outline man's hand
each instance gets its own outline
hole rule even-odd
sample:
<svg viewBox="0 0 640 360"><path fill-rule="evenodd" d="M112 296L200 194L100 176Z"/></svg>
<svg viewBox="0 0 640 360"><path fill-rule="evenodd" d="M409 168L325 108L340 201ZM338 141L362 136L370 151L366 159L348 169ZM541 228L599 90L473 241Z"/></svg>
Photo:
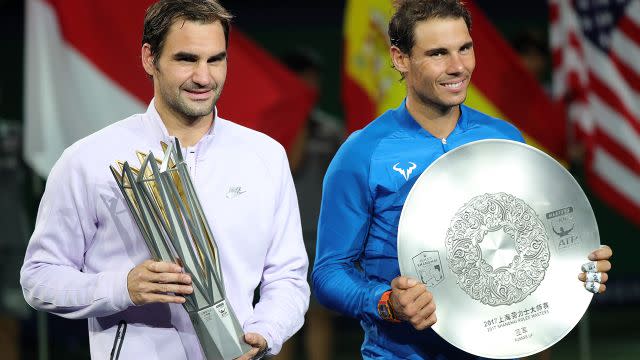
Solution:
<svg viewBox="0 0 640 360"><path fill-rule="evenodd" d="M244 341L252 347L252 349L235 360L244 360L259 359L266 353L268 344L262 335L255 333L248 333L244 335Z"/></svg>
<svg viewBox="0 0 640 360"><path fill-rule="evenodd" d="M194 291L191 285L191 277L187 274L182 273L182 269L179 265L172 263L148 260L132 269L129 273L127 279L127 284L129 295L134 304L141 305L151 303L177 303L181 304L185 302L185 297L172 294L190 294Z"/></svg>
<svg viewBox="0 0 640 360"><path fill-rule="evenodd" d="M398 319L410 322L416 330L422 330L432 326L437 321L435 312L436 306L432 294L427 290L426 286L414 279L402 276L399 276L392 280L391 284L392 290L390 297L392 307Z"/></svg>
<svg viewBox="0 0 640 360"><path fill-rule="evenodd" d="M585 283L585 288L589 291L595 293L602 293L606 291L606 285L603 284L608 281L608 276L607 272L611 269L612 266L609 260L612 255L612 250L609 246L603 245L602 247L592 252L588 257L591 261L582 265L582 273L578 275L579 280Z"/></svg>

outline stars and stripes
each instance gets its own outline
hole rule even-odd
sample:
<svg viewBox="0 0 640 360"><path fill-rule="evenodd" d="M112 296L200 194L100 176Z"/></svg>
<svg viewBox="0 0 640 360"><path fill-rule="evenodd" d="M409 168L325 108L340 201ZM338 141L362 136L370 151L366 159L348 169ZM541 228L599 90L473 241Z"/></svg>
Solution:
<svg viewBox="0 0 640 360"><path fill-rule="evenodd" d="M640 60L640 0L551 0L551 45L553 53L553 77L554 95L567 101L569 118L576 131L578 141L586 146L586 168L589 185L605 201L636 223L640 223Z"/></svg>

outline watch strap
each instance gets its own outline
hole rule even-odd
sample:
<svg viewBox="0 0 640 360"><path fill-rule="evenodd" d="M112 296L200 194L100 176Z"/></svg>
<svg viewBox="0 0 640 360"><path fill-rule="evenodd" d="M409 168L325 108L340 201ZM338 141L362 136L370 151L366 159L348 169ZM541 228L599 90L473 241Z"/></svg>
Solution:
<svg viewBox="0 0 640 360"><path fill-rule="evenodd" d="M378 312L381 318L387 321L395 323L399 323L401 321L397 317L393 308L390 297L391 295L391 290L387 290L389 291L384 292L380 298L378 304Z"/></svg>

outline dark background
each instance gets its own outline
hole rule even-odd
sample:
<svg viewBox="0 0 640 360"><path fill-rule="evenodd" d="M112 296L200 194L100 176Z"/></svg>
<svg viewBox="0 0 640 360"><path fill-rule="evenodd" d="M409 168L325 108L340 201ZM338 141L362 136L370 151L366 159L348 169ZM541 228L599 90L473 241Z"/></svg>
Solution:
<svg viewBox="0 0 640 360"><path fill-rule="evenodd" d="M321 56L324 65L323 90L320 95L320 107L338 118L342 116L340 97L340 71L342 51L342 32L344 1L237 1L222 1L235 16L233 28L244 32L277 57L281 57L293 49L301 46L315 49ZM608 293L594 301L582 326L584 335L589 327L592 358L621 359L640 358L639 302L640 292L635 256L638 250L638 228L628 223L597 199L590 197L600 228L602 241L613 245L616 254ZM16 179L9 183L2 182L0 197L8 206L2 206L0 216L9 220L15 211L23 211L27 220L22 232L13 221L5 220L0 242L4 287L12 289L15 298L19 268L32 226L43 182L22 165L12 173L0 172L4 177ZM22 0L0 0L0 122L7 124L18 124L22 123L24 4ZM509 41L524 31L534 31L546 40L548 31L548 9L546 1L518 1L496 0L477 0L476 2ZM49 359L88 359L88 346L86 321L71 321L49 315L39 315L47 322ZM15 305L15 299L13 303L17 309L0 309L0 333L12 332L23 359L37 359L37 314L24 304ZM362 333L355 321L338 316L335 320L339 328L336 358L344 359L359 358L359 349ZM552 349L553 359L578 359L580 335L579 326ZM19 148L2 152L2 157L19 156ZM2 354L11 344L0 344L0 358L5 358ZM582 175L579 166L574 172L580 181ZM146 81L141 71L140 81ZM551 78L548 72L543 80Z"/></svg>

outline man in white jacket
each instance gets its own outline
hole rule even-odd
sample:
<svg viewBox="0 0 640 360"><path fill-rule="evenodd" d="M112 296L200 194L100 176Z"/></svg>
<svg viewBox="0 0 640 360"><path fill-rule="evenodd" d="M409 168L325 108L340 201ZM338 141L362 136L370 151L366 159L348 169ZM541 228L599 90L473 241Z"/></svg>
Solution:
<svg viewBox="0 0 640 360"><path fill-rule="evenodd" d="M26 300L35 308L69 318L89 320L90 347L92 359L107 359L111 353L118 324L124 321L128 326L120 352L120 359L203 359L203 353L188 315L181 305L192 291L191 278L176 264L148 260L150 255L109 169L118 159L136 164L135 150L161 153L160 142L170 143L176 137L184 147L184 157L219 249L227 299L243 327L246 342L253 348L240 359L250 359L258 354L279 352L283 342L302 326L309 299L309 287L306 281L307 259L302 240L297 200L284 148L269 137L220 118L215 107L225 81L227 69L227 48L231 16L216 0L160 0L147 10L141 51L143 67L154 83L154 97L146 113L134 115L105 128L73 144L63 153L50 174L21 272L21 282ZM254 289L260 285L260 302L252 306Z"/></svg>

